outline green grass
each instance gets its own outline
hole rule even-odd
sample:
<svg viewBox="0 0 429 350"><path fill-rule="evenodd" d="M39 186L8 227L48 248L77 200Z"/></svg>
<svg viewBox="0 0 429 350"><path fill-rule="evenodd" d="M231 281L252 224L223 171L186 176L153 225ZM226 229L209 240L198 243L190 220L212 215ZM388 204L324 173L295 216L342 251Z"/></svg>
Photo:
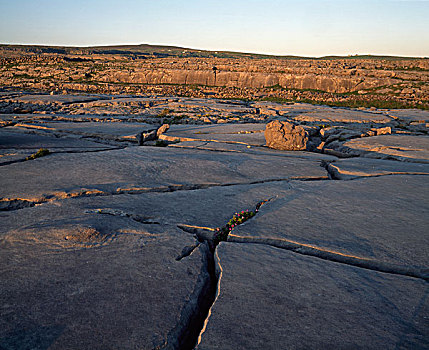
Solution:
<svg viewBox="0 0 429 350"><path fill-rule="evenodd" d="M320 101L316 101L311 99L301 98L300 100L294 99L289 99L277 97L265 97L259 100L273 102L284 104L297 103L305 103L315 105L324 105L332 107L357 108L361 107L368 108L373 107L379 109L412 109L414 108L424 110L429 110L429 101L423 101L422 100L423 104L406 103L406 102L390 100L386 101L382 100L373 100L369 101L361 100L337 101L336 102Z"/></svg>
<svg viewBox="0 0 429 350"><path fill-rule="evenodd" d="M364 101L359 101L354 100L350 101L344 101L332 102L322 103L329 106L338 107L345 107L354 108L363 107L368 108L373 107L379 109L408 109L413 108L425 110L429 110L429 103L425 105L424 104L420 105L421 104L408 103L400 101L389 100L389 101L380 100Z"/></svg>
<svg viewBox="0 0 429 350"><path fill-rule="evenodd" d="M37 152L27 157L26 156L26 160L31 160L46 156L46 155L50 154L50 151L48 149L40 148Z"/></svg>

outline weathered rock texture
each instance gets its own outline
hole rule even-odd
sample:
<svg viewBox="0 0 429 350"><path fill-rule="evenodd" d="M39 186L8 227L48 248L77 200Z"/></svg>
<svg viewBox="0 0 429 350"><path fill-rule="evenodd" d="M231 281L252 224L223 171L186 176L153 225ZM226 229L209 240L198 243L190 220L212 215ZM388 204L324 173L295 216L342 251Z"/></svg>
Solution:
<svg viewBox="0 0 429 350"><path fill-rule="evenodd" d="M413 110L400 111L343 109L300 104L281 105L274 102L105 95L34 94L21 91L1 91L0 100L0 349L237 349L428 349L428 320L429 173L428 112ZM264 146L266 123L274 141L300 151L278 150ZM318 153L304 150L318 139L320 143ZM142 142L144 135L170 142ZM344 160L330 154L346 155L349 149L355 158ZM220 243L219 231L230 228ZM33 157L40 148L50 150ZM249 220L236 220L239 212Z"/></svg>
<svg viewBox="0 0 429 350"><path fill-rule="evenodd" d="M286 122L274 121L267 124L264 134L265 134L266 144L268 147L280 150L293 151L299 151L306 150L309 139L308 135L305 129L301 126Z"/></svg>
<svg viewBox="0 0 429 350"><path fill-rule="evenodd" d="M198 53L192 53L185 50L175 57L165 49L161 54L145 55L134 55L129 51L116 50L116 55L106 50L100 55L84 49L66 50L53 50L40 54L43 48L10 47L1 46L0 54L0 85L38 89L45 91L77 91L110 93L115 92L119 93L130 92L136 93L177 94L199 97L205 96L255 98L277 98L289 100L309 99L328 103L355 106L360 104L393 107L412 105L429 108L429 64L427 59L402 60L370 58L306 59L279 59L248 55L225 56L216 57L215 53L208 57L199 57ZM44 69L40 70L42 64Z"/></svg>

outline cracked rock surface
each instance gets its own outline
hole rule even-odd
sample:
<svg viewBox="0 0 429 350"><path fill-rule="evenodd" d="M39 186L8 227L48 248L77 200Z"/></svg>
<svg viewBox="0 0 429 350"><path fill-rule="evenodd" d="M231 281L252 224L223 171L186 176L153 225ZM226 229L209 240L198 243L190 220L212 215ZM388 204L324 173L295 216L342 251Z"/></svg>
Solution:
<svg viewBox="0 0 429 350"><path fill-rule="evenodd" d="M300 104L284 105L273 103L166 97L103 95L48 95L5 91L1 94L0 127L0 349L281 349L426 349L429 345L428 257L429 179L426 111L347 109ZM302 125L323 142L314 152L274 150L265 146L264 130L267 123L276 120ZM170 122L170 128L151 142L142 142L143 136ZM223 239L216 239L216 227L229 230ZM240 211L253 213L246 220L238 221ZM10 114L18 106L22 113ZM379 136L382 129L391 134Z"/></svg>
<svg viewBox="0 0 429 350"><path fill-rule="evenodd" d="M406 277L390 275L318 259L270 247L252 244L221 243L217 250L217 264L221 275L219 295L211 310L210 318L197 349L308 349L312 348L325 349L339 348L348 349L358 348L375 349L381 348L424 349L427 345L427 322L425 318L429 310L427 284L423 281Z"/></svg>

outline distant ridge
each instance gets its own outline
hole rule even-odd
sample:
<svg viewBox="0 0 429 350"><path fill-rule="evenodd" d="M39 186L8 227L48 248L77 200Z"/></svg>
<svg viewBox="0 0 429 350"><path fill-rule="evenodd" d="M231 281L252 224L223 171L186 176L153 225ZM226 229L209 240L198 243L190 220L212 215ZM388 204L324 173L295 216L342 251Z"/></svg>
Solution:
<svg viewBox="0 0 429 350"><path fill-rule="evenodd" d="M427 59L420 57L410 57L375 55L358 55L338 56L308 57L288 55L275 55L239 52L227 51L217 51L201 50L174 46L145 44L135 45L119 45L97 46L82 47L60 46L30 45L6 44L0 44L0 55L2 51L19 53L44 54L77 55L103 54L132 56L137 58L150 57L190 57L213 58L239 58L262 59L304 59L327 60L350 59L404 60Z"/></svg>

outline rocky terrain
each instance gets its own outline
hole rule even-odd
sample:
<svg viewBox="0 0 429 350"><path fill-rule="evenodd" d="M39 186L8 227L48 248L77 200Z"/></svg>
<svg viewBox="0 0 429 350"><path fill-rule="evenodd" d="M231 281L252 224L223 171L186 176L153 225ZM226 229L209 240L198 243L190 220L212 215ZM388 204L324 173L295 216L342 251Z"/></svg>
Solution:
<svg viewBox="0 0 429 350"><path fill-rule="evenodd" d="M247 101L205 98L141 96L137 94L52 94L4 89L0 94L0 349L417 349L429 348L429 233L429 112L417 109L338 108L300 103L279 104L267 101ZM281 150L294 146L301 151ZM283 130L283 139L275 133Z"/></svg>
<svg viewBox="0 0 429 350"><path fill-rule="evenodd" d="M279 102L296 101L349 107L412 108L429 109L429 59L365 56L310 58L270 56L236 53L200 51L182 48L141 46L92 48L64 48L0 45L0 86L46 92L78 92L120 94L124 93L145 95L229 98L238 99L275 101Z"/></svg>

